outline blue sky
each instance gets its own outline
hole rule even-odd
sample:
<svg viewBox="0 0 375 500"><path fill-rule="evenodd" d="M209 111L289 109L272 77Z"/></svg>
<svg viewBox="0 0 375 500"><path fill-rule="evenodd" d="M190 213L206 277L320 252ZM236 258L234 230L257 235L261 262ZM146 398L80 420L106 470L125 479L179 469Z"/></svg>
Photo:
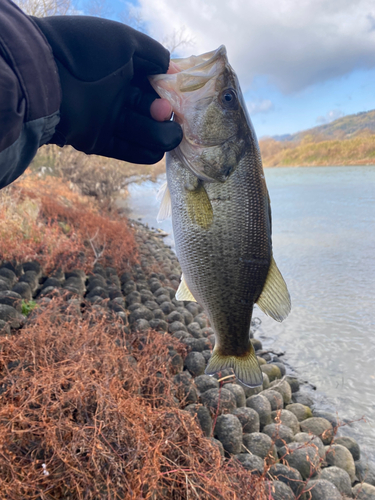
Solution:
<svg viewBox="0 0 375 500"><path fill-rule="evenodd" d="M261 0L134 0L130 2L119 0L76 0L76 6L87 13L88 5L97 9L98 15L124 21L140 19L147 33L168 46L173 38L182 31L184 39L189 39L191 43L180 46L175 55L186 56L211 51L223 43L227 48L229 61L237 72L258 137L296 132L322 124L344 115L375 109L375 0Z"/></svg>

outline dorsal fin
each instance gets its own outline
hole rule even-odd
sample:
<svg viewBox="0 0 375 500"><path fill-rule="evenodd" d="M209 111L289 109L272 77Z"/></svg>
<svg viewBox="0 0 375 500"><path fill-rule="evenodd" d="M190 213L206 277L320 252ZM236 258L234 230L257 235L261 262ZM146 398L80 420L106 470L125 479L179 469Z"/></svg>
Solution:
<svg viewBox="0 0 375 500"><path fill-rule="evenodd" d="M263 312L279 322L283 321L288 315L291 309L291 305L290 296L285 282L272 256L271 262L266 281L261 294L257 301L258 305Z"/></svg>

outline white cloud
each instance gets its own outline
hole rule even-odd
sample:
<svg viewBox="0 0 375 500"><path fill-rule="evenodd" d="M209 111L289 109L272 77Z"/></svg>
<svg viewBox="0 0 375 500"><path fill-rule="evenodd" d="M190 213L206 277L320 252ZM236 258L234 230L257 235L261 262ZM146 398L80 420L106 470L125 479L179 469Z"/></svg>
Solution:
<svg viewBox="0 0 375 500"><path fill-rule="evenodd" d="M267 99L262 99L264 100L259 100L248 102L247 105L248 110L251 116L256 115L254 114L266 113L273 110L274 106L271 100Z"/></svg>
<svg viewBox="0 0 375 500"><path fill-rule="evenodd" d="M327 112L325 116L319 116L316 120L317 123L322 124L326 124L331 122L344 116L344 114L341 110L337 109L334 109L328 112Z"/></svg>
<svg viewBox="0 0 375 500"><path fill-rule="evenodd" d="M175 0L139 0L141 14L148 26L150 34L159 40L185 25L187 36L195 39L195 47L186 47L181 55L197 54L212 50L224 43L227 48L230 62L236 71L245 91L256 75L264 75L284 93L294 92L305 88L309 85L344 75L357 68L375 68L375 0L191 0L187 1Z"/></svg>

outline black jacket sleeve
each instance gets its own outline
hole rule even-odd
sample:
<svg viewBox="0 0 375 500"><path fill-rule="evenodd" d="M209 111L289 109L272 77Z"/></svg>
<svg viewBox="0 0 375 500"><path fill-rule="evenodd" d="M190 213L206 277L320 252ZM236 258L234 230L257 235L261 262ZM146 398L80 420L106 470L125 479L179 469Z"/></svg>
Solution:
<svg viewBox="0 0 375 500"><path fill-rule="evenodd" d="M39 147L50 140L60 119L59 112L61 101L61 93L58 72L50 46L44 36L27 16L14 4L9 0L1 0L0 5L0 189L11 183L23 173L35 155Z"/></svg>

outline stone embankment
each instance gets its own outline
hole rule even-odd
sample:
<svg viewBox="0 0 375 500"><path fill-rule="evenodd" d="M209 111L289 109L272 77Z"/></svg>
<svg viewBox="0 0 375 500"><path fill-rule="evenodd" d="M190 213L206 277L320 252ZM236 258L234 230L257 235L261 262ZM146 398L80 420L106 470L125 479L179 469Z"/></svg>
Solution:
<svg viewBox="0 0 375 500"><path fill-rule="evenodd" d="M264 377L263 386L253 390L237 382L230 372L220 373L220 378L207 376L204 372L215 341L213 332L201 307L195 303L180 302L175 299L175 293L179 284L180 270L176 256L163 242L161 237L138 223L133 223L141 257L139 265L133 267L132 271L118 276L115 269L96 264L91 275L86 276L81 270L45 276L37 262L28 262L16 268L5 262L0 267L0 332L9 335L33 318L22 315L22 303L27 305L33 300L41 307L49 302L52 294L64 294L68 301L80 305L89 302L99 309L108 308L122 319L128 332L154 329L180 340L186 348L187 354L184 360L175 350L170 352L175 370L174 381L177 395L183 409L196 417L204 434L219 448L223 457L234 456L250 474L263 475L269 486L269 498L276 500L302 499L329 500L348 498L375 500L375 466L363 460L357 441L344 435L334 414L319 411L298 379L288 374L281 358L263 349L260 340L252 339Z"/></svg>

